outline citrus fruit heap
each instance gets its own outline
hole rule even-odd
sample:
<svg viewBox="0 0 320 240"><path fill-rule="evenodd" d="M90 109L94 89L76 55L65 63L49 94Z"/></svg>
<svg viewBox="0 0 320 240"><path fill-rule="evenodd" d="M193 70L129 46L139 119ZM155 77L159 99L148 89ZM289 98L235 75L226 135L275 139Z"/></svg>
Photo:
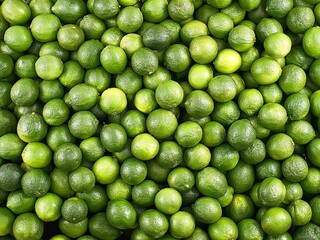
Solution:
<svg viewBox="0 0 320 240"><path fill-rule="evenodd" d="M258 240L287 239L303 240L320 239L320 0L57 0L0 0L0 239L34 240L41 239L59 240L166 239Z"/></svg>

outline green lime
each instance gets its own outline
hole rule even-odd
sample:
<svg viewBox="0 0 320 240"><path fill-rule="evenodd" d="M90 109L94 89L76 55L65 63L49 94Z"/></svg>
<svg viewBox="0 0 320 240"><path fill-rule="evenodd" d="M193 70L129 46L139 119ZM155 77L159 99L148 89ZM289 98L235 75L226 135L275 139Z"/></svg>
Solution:
<svg viewBox="0 0 320 240"><path fill-rule="evenodd" d="M302 226L307 224L311 220L312 216L312 209L308 202L300 199L292 202L288 207L288 211L291 216L292 220L292 225L297 226Z"/></svg>
<svg viewBox="0 0 320 240"><path fill-rule="evenodd" d="M0 183L0 188L5 191L13 191L18 190L21 186L21 181L23 174L24 176L24 171L20 166L15 163L4 163L4 164L0 166L0 174L1 178Z"/></svg>
<svg viewBox="0 0 320 240"><path fill-rule="evenodd" d="M51 183L51 181L49 175L42 169L31 169L23 175L21 181L21 187L23 191L27 196L34 197L40 197L46 194L49 190Z"/></svg>
<svg viewBox="0 0 320 240"><path fill-rule="evenodd" d="M212 152L211 162L212 166L223 172L226 171L233 169L237 164L240 158L240 155L238 151L228 143L222 143L214 148Z"/></svg>
<svg viewBox="0 0 320 240"><path fill-rule="evenodd" d="M107 195L105 190L102 186L98 185L95 185L93 189L91 191L83 193L77 193L76 196L82 199L86 202L88 209L89 212L92 213L100 212L100 211L104 210L107 204Z"/></svg>
<svg viewBox="0 0 320 240"><path fill-rule="evenodd" d="M127 57L125 51L121 48L117 46L109 45L102 50L102 51L100 55L100 60L103 67L106 71L112 74L117 74L121 73L124 69L127 63Z"/></svg>
<svg viewBox="0 0 320 240"><path fill-rule="evenodd" d="M58 225L59 229L61 232L62 233L68 237L72 238L76 238L80 237L86 233L88 228L88 218L85 218L85 219L81 221L76 223L72 223L68 221L63 218L60 218L58 221Z"/></svg>
<svg viewBox="0 0 320 240"><path fill-rule="evenodd" d="M153 206L154 202L154 199L156 195L159 190L159 187L154 181L150 180L146 179L148 180L145 180L141 183L137 185L133 186L132 191L132 196L133 202L137 204L142 207L149 207Z"/></svg>
<svg viewBox="0 0 320 240"><path fill-rule="evenodd" d="M234 122L235 121L239 119L240 115L240 111L239 106L233 101L231 100L224 103L215 103L215 106L212 114L211 115L213 120L223 125L224 126L228 126Z"/></svg>
<svg viewBox="0 0 320 240"><path fill-rule="evenodd" d="M219 145L224 142L226 135L226 131L222 124L218 123L220 122L213 121L209 121L211 122L206 123L202 126L203 132L203 134L201 142L202 143L208 147L215 147Z"/></svg>
<svg viewBox="0 0 320 240"><path fill-rule="evenodd" d="M192 58L188 49L185 45L177 43L176 44L170 45L166 50L164 54L164 65L170 70L177 73L185 71L190 66ZM169 2L172 3L172 2L173 1Z"/></svg>
<svg viewBox="0 0 320 240"><path fill-rule="evenodd" d="M199 143L194 146L190 147L189 148L185 150L184 154L185 162L188 167L193 170L199 170L204 168L208 166L210 162L211 158L211 156L210 151L208 147L200 143Z"/></svg>
<svg viewBox="0 0 320 240"><path fill-rule="evenodd" d="M225 212L227 217L231 218L234 222L239 223L241 220L253 218L255 210L255 208L254 204L252 200L248 195L240 194L236 193L236 195L235 193L231 202L228 206L225 207Z"/></svg>
<svg viewBox="0 0 320 240"><path fill-rule="evenodd" d="M157 209L158 210L164 214L171 215L177 212L180 208L182 204L182 199L181 195L176 189L172 188L162 188L155 196L154 202Z"/></svg>
<svg viewBox="0 0 320 240"><path fill-rule="evenodd" d="M284 133L276 133L269 138L266 144L266 146L267 152L270 157L275 160L283 160L289 157L293 154L294 148L294 142L290 136Z"/></svg>
<svg viewBox="0 0 320 240"><path fill-rule="evenodd" d="M198 123L190 121L186 121L178 125L178 126L175 132L175 138L178 144L183 147L192 147L198 144L201 140L203 134L202 129Z"/></svg>
<svg viewBox="0 0 320 240"><path fill-rule="evenodd" d="M241 151L240 150L240 155L241 159L250 164L256 164L261 162L265 159L266 155L266 149L265 145L263 141L259 139L255 139L253 143L247 148Z"/></svg>
<svg viewBox="0 0 320 240"><path fill-rule="evenodd" d="M268 129L273 130L278 130L284 127L286 123L288 118L286 109L281 105L278 103L265 103L260 109L258 113L258 120L262 126Z"/></svg>
<svg viewBox="0 0 320 240"><path fill-rule="evenodd" d="M69 172L74 170L80 166L82 159L82 154L81 150L78 146L73 143L69 142L65 142L67 143L63 143L59 146L57 148L54 153L53 158L54 164L60 169L66 172Z"/></svg>
<svg viewBox="0 0 320 240"><path fill-rule="evenodd" d="M83 199L76 197L70 197L63 202L61 208L61 214L64 219L72 223L76 223L81 221L87 217L88 211L88 207L86 203Z"/></svg>
<svg viewBox="0 0 320 240"><path fill-rule="evenodd" d="M165 216L165 215L155 209L149 209L144 211L143 211L139 218L139 226L142 231L147 235L150 237L155 238L163 237L168 230L169 226L169 222Z"/></svg>
<svg viewBox="0 0 320 240"><path fill-rule="evenodd" d="M127 141L127 135L125 130L120 124L116 123L111 123L109 124L105 124L102 128L100 132L100 137L102 145L110 152L118 152L122 150L124 148Z"/></svg>
<svg viewBox="0 0 320 240"><path fill-rule="evenodd" d="M10 90L10 97L13 103L14 103L19 106L29 106L35 103L39 95L39 87L36 82L33 79L29 78L21 78L13 84Z"/></svg>
<svg viewBox="0 0 320 240"><path fill-rule="evenodd" d="M243 119L235 121L231 124L228 130L227 135L228 140L230 144L234 147L239 150L243 150L249 147L254 141L256 137L256 133L254 128L251 124L249 120Z"/></svg>
<svg viewBox="0 0 320 240"><path fill-rule="evenodd" d="M151 112L146 119L146 127L149 133L158 139L163 139L171 136L175 131L178 125L178 121L176 117L171 111L163 109L156 109ZM156 92L156 98L157 96L157 90Z"/></svg>
<svg viewBox="0 0 320 240"><path fill-rule="evenodd" d="M174 21L181 22L188 20L193 14L194 12L194 5L192 1L190 0L185 1L179 0L173 0L175 1L170 1L168 5L168 13L171 19L172 18Z"/></svg>
<svg viewBox="0 0 320 240"><path fill-rule="evenodd" d="M275 60L271 58L267 57L263 57L254 61L251 67L251 72L255 81L259 84L266 85L271 84L275 82L280 78L282 71L280 64Z"/></svg>
<svg viewBox="0 0 320 240"><path fill-rule="evenodd" d="M171 40L170 36L170 32L168 28L160 24L155 24L146 29L143 34L143 44L147 47L154 50L159 50L164 49L170 45Z"/></svg>
<svg viewBox="0 0 320 240"><path fill-rule="evenodd" d="M236 95L236 85L234 81L230 76L222 74L223 75L218 75L214 77L209 81L208 86L207 92L208 92L214 101L221 102L227 102L233 99Z"/></svg>
<svg viewBox="0 0 320 240"><path fill-rule="evenodd" d="M128 158L121 164L120 171L120 175L123 180L128 184L132 185L136 185L144 181L147 175L147 168L146 163L142 161L135 158Z"/></svg>
<svg viewBox="0 0 320 240"><path fill-rule="evenodd" d="M233 188L234 192L239 193L243 193L251 189L254 184L255 180L255 175L253 165L247 163L241 160L239 160L236 166L227 173L227 178L229 185ZM240 182L239 179L243 179Z"/></svg>
<svg viewBox="0 0 320 240"><path fill-rule="evenodd" d="M71 189L68 179L68 177L69 173L60 169L56 167L51 171L50 176L51 181L50 192L58 194L60 197L65 198L71 197L75 192Z"/></svg>
<svg viewBox="0 0 320 240"><path fill-rule="evenodd" d="M286 190L285 186L280 179L278 179L273 177L269 177L265 179L264 179L259 186L258 191L258 198L261 202L263 206L278 206L282 203L285 198Z"/></svg>
<svg viewBox="0 0 320 240"><path fill-rule="evenodd" d="M217 198L221 197L226 193L228 184L227 185L227 180L224 174L217 169L213 167L206 167L198 172L196 176L196 185L199 191L206 196Z"/></svg>
<svg viewBox="0 0 320 240"><path fill-rule="evenodd" d="M136 221L136 212L134 208L131 203L126 200L120 199L122 200L112 200L108 202L107 210L106 211L106 215L108 220L111 225L119 229L128 229L133 227Z"/></svg>
<svg viewBox="0 0 320 240"><path fill-rule="evenodd" d="M95 184L95 176L92 170L88 168L80 166L81 167L79 167L71 172L70 173L68 178L69 180L70 187L76 192L88 192L92 190Z"/></svg>
<svg viewBox="0 0 320 240"><path fill-rule="evenodd" d="M307 175L300 183L304 191L305 192L311 194L317 194L320 190L317 184L315 183L317 182L320 176L320 172L317 168L313 167L309 167L309 170Z"/></svg>
<svg viewBox="0 0 320 240"><path fill-rule="evenodd" d="M192 211L194 215L196 220L207 224L211 224L217 221L217 220L221 218L222 214L222 208L220 204L216 199L209 197L200 197L202 198L198 198L192 206Z"/></svg>
<svg viewBox="0 0 320 240"><path fill-rule="evenodd" d="M99 66L103 62L102 58L102 54L101 54L104 48L104 45L99 41L95 39L89 39L91 40L84 41L79 47L77 51L77 60L83 68L88 69L95 68Z"/></svg>
<svg viewBox="0 0 320 240"><path fill-rule="evenodd" d="M288 118L291 120L295 121L296 120L301 120L305 117L306 117L309 112L310 108L310 101L307 95L302 93L292 93L294 94L290 94L286 99L284 103L284 106L288 114Z"/></svg>
<svg viewBox="0 0 320 240"><path fill-rule="evenodd" d="M155 91L155 98L157 102L162 108L169 109L175 107L176 107L182 102L184 95L183 90L179 83L173 80L169 80L167 81L161 82L157 87Z"/></svg>
<svg viewBox="0 0 320 240"><path fill-rule="evenodd" d="M137 158L141 160L150 160L154 158L157 154L159 151L159 144L158 140L148 133L143 133L139 134L132 140L131 147L132 154Z"/></svg>
<svg viewBox="0 0 320 240"><path fill-rule="evenodd" d="M103 238L107 237L111 239L115 239L121 236L122 235L122 231L110 225L104 212L100 212L90 217L88 225L88 227L90 234L96 238Z"/></svg>
<svg viewBox="0 0 320 240"><path fill-rule="evenodd" d="M237 239L239 234L237 224L231 219L227 217L221 217L219 220L214 223L209 225L208 232L211 239L228 239L226 238L233 239Z"/></svg>
<svg viewBox="0 0 320 240"><path fill-rule="evenodd" d="M78 111L72 115L68 122L68 127L70 131L71 134L75 137L81 139L85 139L93 136L97 131L99 122L95 115L89 111Z"/></svg>
<svg viewBox="0 0 320 240"><path fill-rule="evenodd" d="M34 211L35 207L36 197L30 197L25 194L22 190L23 189L20 189L9 193L7 197L6 207L14 213L16 214L20 214Z"/></svg>
<svg viewBox="0 0 320 240"><path fill-rule="evenodd" d="M169 186L177 190L181 193L183 193L193 188L195 183L195 177L192 171L187 168L183 167L177 167L169 172L167 181Z"/></svg>
<svg viewBox="0 0 320 240"><path fill-rule="evenodd" d="M15 216L9 209L5 207L1 207L0 210L0 218L2 223L3 223L1 227L0 228L0 236L4 236L10 234L12 230L14 219L15 221Z"/></svg>
<svg viewBox="0 0 320 240"><path fill-rule="evenodd" d="M267 209L265 213L263 215L261 221L261 226L264 231L265 232L270 235L273 236L281 234L287 232L291 226L292 222L292 220L290 214L284 208L278 207L272 207L268 209Z"/></svg>
<svg viewBox="0 0 320 240"><path fill-rule="evenodd" d="M151 49L144 47L142 47L135 51L131 57L131 66L134 71L140 75L144 76L149 75L155 72L158 67L159 63L159 60L156 54Z"/></svg>
<svg viewBox="0 0 320 240"><path fill-rule="evenodd" d="M107 27L105 22L94 14L87 14L81 18L79 22L79 25L80 27L83 31L85 35L86 39L91 40L99 40L102 36L104 32L105 32Z"/></svg>
<svg viewBox="0 0 320 240"><path fill-rule="evenodd" d="M281 170L282 165L281 162L280 162L276 160L266 158L261 162L257 164L256 169L257 180L262 180L269 177L281 178L282 176L282 168Z"/></svg>
<svg viewBox="0 0 320 240"><path fill-rule="evenodd" d="M256 40L256 38L255 34L253 30L247 26L243 25L239 25L235 27L231 29L231 30L228 34L228 42L231 47L235 50L239 52L244 52L250 49L254 44Z"/></svg>
<svg viewBox="0 0 320 240"><path fill-rule="evenodd" d="M118 1L114 0L110 1L106 3L105 1L97 0L98 1L93 1L92 10L95 15L100 18L104 20L106 20L114 17L118 14L120 10L120 6Z"/></svg>
<svg viewBox="0 0 320 240"><path fill-rule="evenodd" d="M1 12L5 20L12 25L21 25L26 24L29 20L31 16L31 12L29 7L26 2L14 0L9 0L2 4L1 9L2 7ZM13 11L17 13L19 14L13 14L12 15Z"/></svg>
<svg viewBox="0 0 320 240"><path fill-rule="evenodd" d="M196 223L195 222L194 216L190 213L186 211L179 211L170 216L169 223L169 231L172 236L178 238L186 238L190 236L193 232L195 228Z"/></svg>

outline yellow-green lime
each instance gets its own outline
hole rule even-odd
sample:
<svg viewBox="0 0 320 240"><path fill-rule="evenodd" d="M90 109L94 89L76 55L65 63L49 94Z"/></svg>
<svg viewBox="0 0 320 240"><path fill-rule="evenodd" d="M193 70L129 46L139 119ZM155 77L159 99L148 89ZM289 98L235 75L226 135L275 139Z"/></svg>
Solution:
<svg viewBox="0 0 320 240"><path fill-rule="evenodd" d="M42 236L44 232L44 223L39 219L35 213L24 213L16 217L14 221L12 229L13 235L17 240L32 239L41 239Z"/></svg>
<svg viewBox="0 0 320 240"><path fill-rule="evenodd" d="M49 192L46 194L38 198L37 199L35 203L35 211L37 215L42 221L47 222L52 222L58 220L61 215L61 214L60 210L63 203L63 202L62 198L58 195L54 193Z"/></svg>
<svg viewBox="0 0 320 240"><path fill-rule="evenodd" d="M213 64L216 70L221 73L224 74L234 73L235 72L240 68L241 64L241 57L239 53L233 49L229 48L222 49L224 50L219 51L216 57L213 62Z"/></svg>
<svg viewBox="0 0 320 240"><path fill-rule="evenodd" d="M35 168L41 168L45 167L50 164L51 161L53 157L53 155L50 148L45 144L41 142L29 142L25 147L21 155L22 157L23 162L27 164L29 166Z"/></svg>

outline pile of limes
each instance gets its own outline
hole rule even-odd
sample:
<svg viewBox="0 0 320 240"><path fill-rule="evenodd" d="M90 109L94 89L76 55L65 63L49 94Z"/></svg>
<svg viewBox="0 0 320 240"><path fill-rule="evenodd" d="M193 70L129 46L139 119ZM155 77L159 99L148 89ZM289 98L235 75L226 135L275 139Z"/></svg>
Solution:
<svg viewBox="0 0 320 240"><path fill-rule="evenodd" d="M62 240L108 240L117 239L148 240L152 239L227 240L320 240L320 0L50 0L0 0L0 239L35 240L39 239Z"/></svg>

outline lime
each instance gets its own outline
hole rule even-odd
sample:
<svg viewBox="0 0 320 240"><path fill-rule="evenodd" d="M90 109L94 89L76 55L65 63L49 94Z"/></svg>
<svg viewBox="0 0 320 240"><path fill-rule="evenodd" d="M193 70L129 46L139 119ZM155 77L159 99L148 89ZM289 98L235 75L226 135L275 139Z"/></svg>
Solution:
<svg viewBox="0 0 320 240"><path fill-rule="evenodd" d="M70 173L68 179L69 177L69 183L71 188L76 192L88 192L92 190L95 184L95 176L92 170L88 168L80 166L81 167L79 167L71 172Z"/></svg>
<svg viewBox="0 0 320 240"><path fill-rule="evenodd" d="M264 179L259 186L258 191L258 198L264 206L279 206L281 202L285 199L286 190L285 186L280 179L278 179L273 177L269 177L265 179Z"/></svg>
<svg viewBox="0 0 320 240"><path fill-rule="evenodd" d="M177 212L180 208L182 204L182 199L181 195L176 189L172 188L163 188L155 195L154 204L155 202L155 207L161 212L168 215L171 215Z"/></svg>
<svg viewBox="0 0 320 240"><path fill-rule="evenodd" d="M213 62L215 69L219 72L225 74L233 73L237 71L240 68L241 64L241 57L239 53L235 50L230 48L226 48L220 51L219 51L216 57Z"/></svg>
<svg viewBox="0 0 320 240"><path fill-rule="evenodd" d="M227 173L227 178L229 185L233 188L234 192L239 193L243 193L251 189L254 184L255 180L255 175L253 165L247 163L242 160L239 160L236 166ZM243 179L240 182L239 179Z"/></svg>
<svg viewBox="0 0 320 240"><path fill-rule="evenodd" d="M196 185L199 191L206 196L217 198L221 197L226 193L228 184L227 185L227 180L224 174L222 173L217 169L213 167L206 167L198 172L196 176Z"/></svg>
<svg viewBox="0 0 320 240"><path fill-rule="evenodd" d="M41 239L42 236L44 232L44 226L43 222L39 219L35 213L24 213L20 215L14 220L12 229L13 231L13 236L17 239Z"/></svg>
<svg viewBox="0 0 320 240"><path fill-rule="evenodd" d="M198 198L192 206L192 210L194 214L196 220L207 224L211 224L215 222L222 217L222 209L220 203L216 199L209 197L200 197L202 198Z"/></svg>
<svg viewBox="0 0 320 240"><path fill-rule="evenodd" d="M147 235L150 237L154 238L158 238L164 236L166 232L167 232L169 227L169 223L165 215L155 209L150 209L143 211L139 218L139 226L142 231Z"/></svg>
<svg viewBox="0 0 320 240"><path fill-rule="evenodd" d="M239 150L243 150L249 147L254 141L256 137L256 133L254 128L251 124L249 120L245 119L241 119L236 121L231 124L228 130L227 135L228 140L230 144L234 147Z"/></svg>
<svg viewBox="0 0 320 240"><path fill-rule="evenodd" d="M41 168L45 167L50 164L50 163L52 159L53 155L50 148L45 144L41 142L29 142L25 147L21 155L22 157L23 162L27 164L29 166L35 168Z"/></svg>
<svg viewBox="0 0 320 240"><path fill-rule="evenodd" d="M122 235L122 231L110 225L108 221L104 212L100 212L90 217L88 225L88 228L91 235L92 236L96 238L102 238L107 237L111 239L115 239L121 236Z"/></svg>
<svg viewBox="0 0 320 240"><path fill-rule="evenodd" d="M241 194L235 193L237 194L234 194L233 198L230 204L229 205L225 207L225 212L227 217L231 218L234 222L238 223L242 220L245 219L249 219L253 217L255 208L254 204L252 200L248 195Z"/></svg>
<svg viewBox="0 0 320 240"><path fill-rule="evenodd" d="M164 65L170 70L177 73L185 71L190 66L192 58L188 49L185 45L177 43L176 44L170 45L166 50L164 54Z"/></svg>
<svg viewBox="0 0 320 240"><path fill-rule="evenodd" d="M21 187L23 191L27 196L32 197L40 197L46 194L49 190L51 183L51 181L49 175L42 169L31 169L22 176L21 183Z"/></svg>
<svg viewBox="0 0 320 240"><path fill-rule="evenodd" d="M243 25L240 25L233 28L232 29L228 34L228 42L231 47L235 50L239 52L244 52L250 49L254 44L256 40L256 38L255 34L253 30L247 26Z"/></svg>
<svg viewBox="0 0 320 240"><path fill-rule="evenodd" d="M31 12L29 7L26 2L14 0L9 0L2 4L1 9L2 7L1 12L5 20L12 25L21 25L26 24L29 20L31 16ZM12 14L14 10L17 14Z"/></svg>
<svg viewBox="0 0 320 240"><path fill-rule="evenodd" d="M180 22L182 22L189 19L193 14L194 12L194 5L192 1L190 0L185 1L179 0L173 0L175 1L170 1L168 5L168 13L171 18L175 21Z"/></svg>
<svg viewBox="0 0 320 240"><path fill-rule="evenodd" d="M172 236L178 238L186 238L190 236L193 232L196 224L193 215L186 211L178 211L170 217L169 222L169 231Z"/></svg>
<svg viewBox="0 0 320 240"><path fill-rule="evenodd" d="M219 220L214 223L209 225L208 232L211 239L228 239L226 238L233 239L237 239L238 237L238 229L236 223L231 219L227 217L221 217Z"/></svg>
<svg viewBox="0 0 320 240"><path fill-rule="evenodd" d="M265 232L270 235L273 236L281 234L287 232L291 226L292 222L292 220L290 214L284 208L278 207L272 207L268 209L267 209L265 213L263 215L261 221L261 226L264 231Z"/></svg>
<svg viewBox="0 0 320 240"><path fill-rule="evenodd" d="M164 49L169 46L171 40L170 37L170 32L168 28L160 24L155 24L146 29L143 34L143 44L147 47L151 49L158 50Z"/></svg>
<svg viewBox="0 0 320 240"><path fill-rule="evenodd" d="M120 199L122 200L112 200L108 202L107 210L106 211L106 215L108 220L111 225L119 229L127 229L132 228L135 223L136 219L136 212L134 208L131 203L126 200Z"/></svg>
<svg viewBox="0 0 320 240"><path fill-rule="evenodd" d="M294 142L290 136L284 133L276 133L269 138L266 144L266 147L268 155L273 159L278 160L283 160L289 157L293 154L294 148Z"/></svg>
<svg viewBox="0 0 320 240"><path fill-rule="evenodd" d="M177 167L169 172L167 181L169 186L177 190L181 193L185 192L192 189L194 187L195 181L195 177L192 171L187 168L183 167Z"/></svg>
<svg viewBox="0 0 320 240"><path fill-rule="evenodd" d="M201 140L203 134L202 129L198 123L190 121L186 121L178 125L174 136L178 144L183 147L192 147L198 144Z"/></svg>
<svg viewBox="0 0 320 240"><path fill-rule="evenodd" d="M125 130L120 124L116 123L111 123L103 126L100 132L100 137L102 145L110 152L118 152L122 150L124 148L127 141L127 135Z"/></svg>
<svg viewBox="0 0 320 240"><path fill-rule="evenodd" d="M71 134L75 137L81 139L85 139L93 136L97 131L99 122L95 115L89 111L80 111L75 113L71 116L71 117L68 122L68 127L70 131Z"/></svg>
<svg viewBox="0 0 320 240"><path fill-rule="evenodd" d="M211 79L208 84L208 88L207 91L210 95L214 101L221 102L227 102L233 99L236 95L236 85L234 81L230 76L222 74L223 75L218 75Z"/></svg>
<svg viewBox="0 0 320 240"><path fill-rule="evenodd" d="M81 221L87 217L88 212L88 208L85 201L83 199L76 197L70 197L63 202L61 206L61 214L64 219L72 223L76 223Z"/></svg>
<svg viewBox="0 0 320 240"><path fill-rule="evenodd" d="M5 191L13 191L18 190L21 186L21 181L22 177L24 174L24 170L18 165L14 163L6 163L0 166L0 174L1 178L0 183L0 188Z"/></svg>
<svg viewBox="0 0 320 240"><path fill-rule="evenodd" d="M132 185L136 185L139 184L144 181L147 175L147 168L146 164L142 161L135 158L127 158L122 164L120 168L120 175L123 180L128 184Z"/></svg>
<svg viewBox="0 0 320 240"><path fill-rule="evenodd" d="M60 211L61 205L62 207L63 202L62 198L58 195L50 192L46 194L45 195L38 198L35 203L35 211L37 215L42 221L47 222L52 222L58 220L61 215Z"/></svg>
<svg viewBox="0 0 320 240"><path fill-rule="evenodd" d="M142 133L140 134L139 134L132 140L131 147L132 154L137 158L141 160L150 160L156 156L159 151L159 144L158 140L148 133Z"/></svg>

